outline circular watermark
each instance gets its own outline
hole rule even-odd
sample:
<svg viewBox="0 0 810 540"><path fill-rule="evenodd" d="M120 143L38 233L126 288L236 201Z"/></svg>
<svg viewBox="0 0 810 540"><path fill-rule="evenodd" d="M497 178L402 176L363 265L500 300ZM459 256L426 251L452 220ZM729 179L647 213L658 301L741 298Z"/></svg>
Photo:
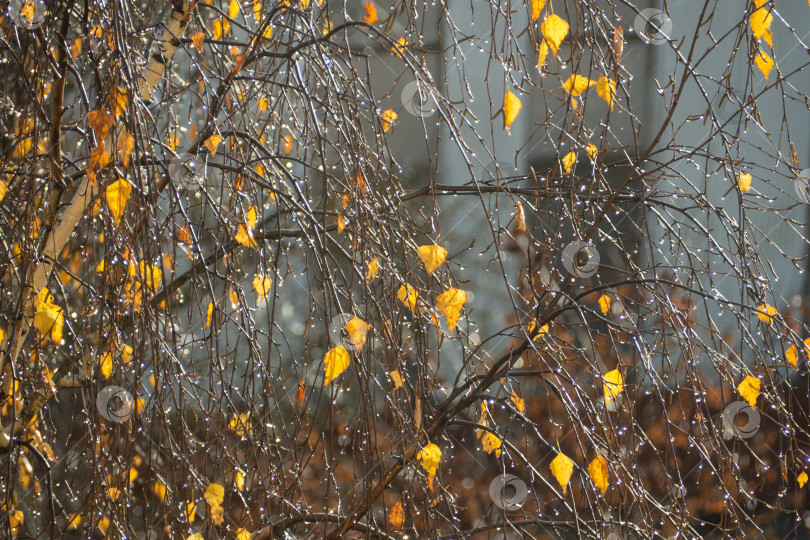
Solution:
<svg viewBox="0 0 810 540"><path fill-rule="evenodd" d="M669 35L673 26L671 19L661 10L656 8L646 8L638 13L634 21L634 29L638 36L644 41L649 44L656 45L667 43L670 39Z"/></svg>
<svg viewBox="0 0 810 540"><path fill-rule="evenodd" d="M803 169L797 176L794 182L794 188L800 200L806 203L810 203L810 169Z"/></svg>
<svg viewBox="0 0 810 540"><path fill-rule="evenodd" d="M723 411L722 416L722 420L724 432L728 437L735 436L743 439L747 439L753 437L759 429L760 421L760 413L756 408L752 407L745 401L736 401L729 404ZM746 416L746 423L742 426L737 425L735 420L738 414L742 414Z"/></svg>
<svg viewBox="0 0 810 540"><path fill-rule="evenodd" d="M563 266L569 274L579 278L589 278L597 272L600 262L600 256L597 250L587 242L576 240L567 245L564 249L561 256Z"/></svg>
<svg viewBox="0 0 810 540"><path fill-rule="evenodd" d="M96 399L96 406L101 416L110 422L121 423L125 422L131 417L135 407L135 402L131 393L122 387L112 385L103 388L99 393Z"/></svg>
<svg viewBox="0 0 810 540"><path fill-rule="evenodd" d="M334 347L342 346L349 351L358 351L365 344L367 337L367 333L370 329L369 325L360 319L354 325L351 332L347 329L347 324L352 320L356 319L355 315L348 313L340 313L330 322L329 331L330 341Z"/></svg>
<svg viewBox="0 0 810 540"><path fill-rule="evenodd" d="M33 30L41 26L44 22L48 12L44 0L10 0L8 10L8 15L13 23L22 28L29 30Z"/></svg>
<svg viewBox="0 0 810 540"><path fill-rule="evenodd" d="M494 504L500 508L507 511L515 511L520 509L524 504L528 495L528 488L525 482L515 475L504 473L493 479L489 487L489 494Z"/></svg>
<svg viewBox="0 0 810 540"><path fill-rule="evenodd" d="M433 94L434 89L428 84L418 79L408 83L404 88L401 94L401 101L406 111L417 117L427 118L435 114L438 108L437 101Z"/></svg>
<svg viewBox="0 0 810 540"><path fill-rule="evenodd" d="M168 171L172 181L186 189L197 189L205 186L205 163L199 156L188 154L183 154L171 160Z"/></svg>

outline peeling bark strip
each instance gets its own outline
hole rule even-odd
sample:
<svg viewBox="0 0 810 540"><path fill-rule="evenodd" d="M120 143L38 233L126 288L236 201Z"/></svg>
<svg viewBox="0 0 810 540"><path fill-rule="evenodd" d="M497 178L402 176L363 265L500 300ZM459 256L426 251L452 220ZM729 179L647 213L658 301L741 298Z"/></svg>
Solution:
<svg viewBox="0 0 810 540"><path fill-rule="evenodd" d="M29 332L33 327L35 312L33 297L47 285L48 277L59 255L94 200L94 194L89 177L85 175L67 206L55 219L51 227L52 233L43 247L42 253L33 261L34 271L30 273L23 292L21 315L15 325L8 358L11 366L15 366ZM174 3L170 18L162 35L159 50L144 69L144 73L139 82L139 95L144 102L149 102L151 96L164 73L165 67L171 59L179 44L178 38L186 28L192 10L197 5L197 0L189 2L182 0L178 3ZM24 407L18 419L11 425L0 429L0 448L7 448L13 437L21 433L30 419L36 416L52 394L46 390L38 390ZM0 356L0 375L5 370L4 357ZM54 377L55 381L68 375L64 373L57 373ZM51 166L61 172L61 162ZM121 128L118 124L110 133L118 133ZM105 142L112 149L110 142L111 134Z"/></svg>
<svg viewBox="0 0 810 540"><path fill-rule="evenodd" d="M182 11L185 1L179 6L175 5L172 11L171 16L161 36L161 40L158 46L158 52L150 56L150 61L144 69L143 77L139 84L139 95L142 101L150 103L152 93L163 76L166 66L171 60L179 45L178 37L182 35L188 23L190 13L196 1Z"/></svg>

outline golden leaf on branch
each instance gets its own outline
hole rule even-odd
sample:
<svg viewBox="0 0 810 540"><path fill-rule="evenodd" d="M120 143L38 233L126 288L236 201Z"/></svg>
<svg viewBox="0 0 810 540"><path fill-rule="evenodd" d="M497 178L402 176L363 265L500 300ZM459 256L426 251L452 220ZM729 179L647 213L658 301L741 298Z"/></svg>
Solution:
<svg viewBox="0 0 810 540"><path fill-rule="evenodd" d="M436 306L440 313L446 318L449 329L451 333L455 330L456 325L459 319L461 309L467 300L467 293L459 289L451 288L446 291L437 297Z"/></svg>
<svg viewBox="0 0 810 540"><path fill-rule="evenodd" d="M561 487L564 495L567 493L567 487L570 481L573 471L574 464L572 460L562 453L558 453L558 455L554 458L550 464L550 470Z"/></svg>

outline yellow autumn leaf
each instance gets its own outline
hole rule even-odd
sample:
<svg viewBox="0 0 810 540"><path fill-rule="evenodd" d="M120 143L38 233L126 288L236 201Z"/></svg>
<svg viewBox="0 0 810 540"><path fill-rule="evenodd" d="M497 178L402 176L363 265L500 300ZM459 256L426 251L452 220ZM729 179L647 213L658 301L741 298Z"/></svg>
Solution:
<svg viewBox="0 0 810 540"><path fill-rule="evenodd" d="M257 275L254 277L253 284L254 290L256 290L258 297L257 304L260 305L265 302L266 298L270 291L272 284L272 279L268 276L263 274L261 275Z"/></svg>
<svg viewBox="0 0 810 540"><path fill-rule="evenodd" d="M128 100L128 91L125 87L113 86L109 97L110 105L114 112L116 118L120 116L125 111Z"/></svg>
<svg viewBox="0 0 810 540"><path fill-rule="evenodd" d="M222 21L218 18L213 21L212 28L212 36L214 41L220 40L223 34L223 28Z"/></svg>
<svg viewBox="0 0 810 540"><path fill-rule="evenodd" d="M436 306L440 313L446 318L449 329L451 333L455 330L456 325L459 319L461 309L467 300L467 293L459 289L451 288L446 291L437 297Z"/></svg>
<svg viewBox="0 0 810 540"><path fill-rule="evenodd" d="M337 224L337 230L338 234L342 234L342 233L345 229L347 223L345 218L342 213L338 215Z"/></svg>
<svg viewBox="0 0 810 540"><path fill-rule="evenodd" d="M525 411L525 403L523 399L513 390L510 393L510 400L519 412L524 413Z"/></svg>
<svg viewBox="0 0 810 540"><path fill-rule="evenodd" d="M616 94L616 82L604 76L601 76L596 84L598 96L608 103L612 112L613 106L614 97Z"/></svg>
<svg viewBox="0 0 810 540"><path fill-rule="evenodd" d="M774 66L774 62L772 58L767 54L763 51L760 51L756 57L755 62L758 68L764 76L767 82L769 79L769 74Z"/></svg>
<svg viewBox="0 0 810 540"><path fill-rule="evenodd" d="M357 317L354 317L347 322L344 326L353 347L357 350L362 348L366 341L367 333L371 327L361 319Z"/></svg>
<svg viewBox="0 0 810 540"><path fill-rule="evenodd" d="M773 47L772 34L770 28L773 20L773 16L763 2L762 6L755 6L755 10L750 17L750 25L755 38L758 40L763 39L769 46Z"/></svg>
<svg viewBox="0 0 810 540"><path fill-rule="evenodd" d="M609 296L602 294L598 300L599 305L601 310L603 314L607 314L610 308L611 300Z"/></svg>
<svg viewBox="0 0 810 540"><path fill-rule="evenodd" d="M193 533L193 534L187 537L186 540L205 540L203 536L199 533Z"/></svg>
<svg viewBox="0 0 810 540"><path fill-rule="evenodd" d="M257 247L257 243L253 237L253 232L257 219L257 208L254 206L250 206L246 216L245 223L239 225L239 227L235 239L240 245L247 247Z"/></svg>
<svg viewBox="0 0 810 540"><path fill-rule="evenodd" d="M403 60L404 60L403 53L410 44L404 36L401 36L394 45L391 50L396 56Z"/></svg>
<svg viewBox="0 0 810 540"><path fill-rule="evenodd" d="M396 112L390 109L387 109L381 113L381 121L384 132L387 132L396 120L398 116Z"/></svg>
<svg viewBox="0 0 810 540"><path fill-rule="evenodd" d="M212 157L216 155L217 148L223 139L220 134L214 133L204 142L204 146L208 149Z"/></svg>
<svg viewBox="0 0 810 540"><path fill-rule="evenodd" d="M738 385L737 389L741 396L748 402L751 407L755 407L757 399L760 394L761 381L757 378L749 375Z"/></svg>
<svg viewBox="0 0 810 540"><path fill-rule="evenodd" d="M348 351L341 345L327 351L324 360L324 368L325 374L324 387L326 386L347 369L350 363L350 357Z"/></svg>
<svg viewBox="0 0 810 540"><path fill-rule="evenodd" d="M91 183L97 178L96 165L99 170L102 169L108 165L110 161L110 156L106 151L104 143L100 141L99 145L91 150L86 171Z"/></svg>
<svg viewBox="0 0 810 540"><path fill-rule="evenodd" d="M808 480L808 476L807 473L803 471L803 472L798 475L797 479L797 483L798 483L800 488L803 488L805 484L806 484Z"/></svg>
<svg viewBox="0 0 810 540"><path fill-rule="evenodd" d="M364 9L365 13L363 18L363 22L371 25L375 24L378 20L377 11L375 5L370 0L364 4Z"/></svg>
<svg viewBox="0 0 810 540"><path fill-rule="evenodd" d="M433 490L433 481L441 459L442 453L439 447L433 443L429 443L421 449L417 456L418 461L429 476L429 485L432 492Z"/></svg>
<svg viewBox="0 0 810 540"><path fill-rule="evenodd" d="M112 372L113 366L113 359L111 353L108 352L103 354L99 358L99 369L105 380L109 378Z"/></svg>
<svg viewBox="0 0 810 540"><path fill-rule="evenodd" d="M120 219L124 212L126 205L131 193L132 187L130 183L123 179L119 178L116 182L107 187L105 191L105 199L108 207L115 221L117 227L120 223Z"/></svg>
<svg viewBox="0 0 810 540"><path fill-rule="evenodd" d="M257 104L258 112L261 113L266 112L267 109L269 104L267 98L264 96L260 96Z"/></svg>
<svg viewBox="0 0 810 540"><path fill-rule="evenodd" d="M566 174L570 174L572 171L577 159L576 153L574 151L570 151L562 160L563 167Z"/></svg>
<svg viewBox="0 0 810 540"><path fill-rule="evenodd" d="M203 43L205 35L204 32L200 31L192 35L192 42L195 48L200 54L204 51L202 49L203 47Z"/></svg>
<svg viewBox="0 0 810 540"><path fill-rule="evenodd" d="M366 282L370 282L374 280L378 272L379 266L378 259L375 257L368 263L365 275Z"/></svg>
<svg viewBox="0 0 810 540"><path fill-rule="evenodd" d="M569 31L569 24L560 17L555 14L550 14L544 21L541 26L541 30L545 40L548 44L555 57L558 54L559 47Z"/></svg>
<svg viewBox="0 0 810 540"><path fill-rule="evenodd" d="M508 90L504 97L503 111L504 117L504 127L508 130L517 117L522 107L521 101L515 94Z"/></svg>
<svg viewBox="0 0 810 540"><path fill-rule="evenodd" d="M757 307L757 315L760 321L770 324L774 320L776 315L778 314L778 310L774 307L767 304L762 304Z"/></svg>
<svg viewBox="0 0 810 540"><path fill-rule="evenodd" d="M548 45L544 40L540 44L538 51L538 60L537 65L538 69L541 69L545 62L549 51Z"/></svg>
<svg viewBox="0 0 810 540"><path fill-rule="evenodd" d="M67 526L67 530L77 530L81 524L82 518L80 514L76 513L70 519Z"/></svg>
<svg viewBox="0 0 810 540"><path fill-rule="evenodd" d="M588 467L588 472L591 479L594 484L600 491L603 496L608 488L609 476L607 461L604 457L598 456L592 460Z"/></svg>
<svg viewBox="0 0 810 540"><path fill-rule="evenodd" d="M401 375L397 369L387 374L394 385L394 390L395 390L403 386L403 381Z"/></svg>
<svg viewBox="0 0 810 540"><path fill-rule="evenodd" d="M741 172L738 176L738 185L739 189L743 192L747 192L751 189L752 175L749 173Z"/></svg>
<svg viewBox="0 0 810 540"><path fill-rule="evenodd" d="M211 507L217 506L221 506L224 499L224 488L222 485L215 483L211 483L207 488L204 494L204 498Z"/></svg>
<svg viewBox="0 0 810 540"><path fill-rule="evenodd" d="M236 532L236 540L250 540L251 538L251 534L247 529L243 528L239 528Z"/></svg>
<svg viewBox="0 0 810 540"><path fill-rule="evenodd" d="M53 303L53 297L47 288L42 288L35 299L36 313L34 319L34 325L40 332L44 336L49 334L52 340L57 343L61 342L64 319L64 314L62 308Z"/></svg>
<svg viewBox="0 0 810 540"><path fill-rule="evenodd" d="M558 453L558 455L554 458L550 464L550 470L561 487L564 495L567 493L567 487L573 472L573 461L562 453Z"/></svg>
<svg viewBox="0 0 810 540"><path fill-rule="evenodd" d="M538 329L537 334L533 338L534 341L536 341L544 336L548 333L549 329L549 324L547 323ZM536 321L533 320L528 323L527 329L530 336L532 336L534 332L537 325Z"/></svg>
<svg viewBox="0 0 810 540"><path fill-rule="evenodd" d="M95 134L97 141L103 142L110 128L114 122L114 116L106 110L101 109L91 111L87 114L88 124Z"/></svg>
<svg viewBox="0 0 810 540"><path fill-rule="evenodd" d="M607 404L613 401L623 390L623 378L621 373L618 368L604 374L602 377L605 402Z"/></svg>
<svg viewBox="0 0 810 540"><path fill-rule="evenodd" d="M214 305L213 303L209 303L207 308L206 319L205 328L209 328L211 325L212 320L213 316Z"/></svg>
<svg viewBox="0 0 810 540"><path fill-rule="evenodd" d="M235 19L240 12L240 8L238 0L231 0L229 4L229 8L228 12L230 19Z"/></svg>
<svg viewBox="0 0 810 540"><path fill-rule="evenodd" d="M214 525L221 525L224 521L224 510L221 506L217 505L218 506L211 506L210 511L210 517Z"/></svg>
<svg viewBox="0 0 810 540"><path fill-rule="evenodd" d="M546 0L531 0L531 11L530 20L532 24L537 21L544 6L545 6Z"/></svg>
<svg viewBox="0 0 810 540"><path fill-rule="evenodd" d="M410 309L412 313L415 313L417 305L418 292L414 288L407 284L403 284L400 288L397 294L398 299Z"/></svg>
<svg viewBox="0 0 810 540"><path fill-rule="evenodd" d="M401 502L397 502L397 503L393 505L389 514L389 524L392 528L396 529L400 528L403 524L405 519L404 511Z"/></svg>
<svg viewBox="0 0 810 540"><path fill-rule="evenodd" d="M243 491L245 482L245 474L241 470L237 469L235 472L235 484L238 491Z"/></svg>
<svg viewBox="0 0 810 540"><path fill-rule="evenodd" d="M788 363L797 368L799 355L798 349L796 345L791 345L785 352L786 359ZM810 338L804 339L805 354L810 358ZM2 340L0 337L0 341Z"/></svg>
<svg viewBox="0 0 810 540"><path fill-rule="evenodd" d="M8 191L8 186L6 182L2 180L0 180L0 201L2 201L7 193Z"/></svg>
<svg viewBox="0 0 810 540"><path fill-rule="evenodd" d="M423 245L418 248L418 254L420 258L425 265L427 273L432 274L435 270L445 262L447 255L446 249L437 245Z"/></svg>
<svg viewBox="0 0 810 540"><path fill-rule="evenodd" d="M563 85L564 89L573 96L576 97L592 86L597 82L581 75L571 74L568 79Z"/></svg>
<svg viewBox="0 0 810 540"><path fill-rule="evenodd" d="M152 490L156 497L162 502L166 501L167 487L161 480L156 480L153 485Z"/></svg>
<svg viewBox="0 0 810 540"><path fill-rule="evenodd" d="M482 446L483 450L488 454L492 454L494 452L496 456L500 456L501 452L502 441L498 436L493 433L489 431L485 431L481 437Z"/></svg>
<svg viewBox="0 0 810 540"><path fill-rule="evenodd" d="M130 158L135 146L135 140L133 136L124 130L118 139L116 147L124 168L129 168Z"/></svg>
<svg viewBox="0 0 810 540"><path fill-rule="evenodd" d="M591 162L595 162L595 161L598 156L598 149L593 143L589 143L586 149L587 155L588 155Z"/></svg>

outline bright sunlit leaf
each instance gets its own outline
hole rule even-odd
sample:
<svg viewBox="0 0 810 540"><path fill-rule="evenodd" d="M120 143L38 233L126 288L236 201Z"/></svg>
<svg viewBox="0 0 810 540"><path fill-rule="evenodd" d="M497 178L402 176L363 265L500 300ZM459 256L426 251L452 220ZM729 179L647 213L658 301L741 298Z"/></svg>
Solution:
<svg viewBox="0 0 810 540"><path fill-rule="evenodd" d="M592 460L588 467L588 472L591 479L594 484L600 491L603 496L608 488L609 476L607 464L607 460L603 456L598 456Z"/></svg>
<svg viewBox="0 0 810 540"><path fill-rule="evenodd" d="M741 172L738 176L737 181L738 179L738 185L739 189L743 192L747 192L750 190L752 181L752 175L749 173Z"/></svg>
<svg viewBox="0 0 810 540"><path fill-rule="evenodd" d="M379 270L379 266L378 259L375 257L368 263L365 275L366 282L370 282L374 280Z"/></svg>
<svg viewBox="0 0 810 540"><path fill-rule="evenodd" d="M574 151L570 151L562 160L563 167L566 174L570 174L572 171L577 159L576 153Z"/></svg>
<svg viewBox="0 0 810 540"><path fill-rule="evenodd" d="M748 402L751 407L755 407L757 399L760 394L761 381L756 377L748 375L738 386L737 389L740 395Z"/></svg>
<svg viewBox="0 0 810 540"><path fill-rule="evenodd" d="M36 313L34 317L34 325L43 336L49 335L54 342L60 343L62 339L62 332L64 321L64 314L62 308L52 303L54 298L49 292L48 288L42 288L35 299Z"/></svg>
<svg viewBox="0 0 810 540"><path fill-rule="evenodd" d="M562 453L558 453L557 455L550 464L550 470L561 487L564 495L567 493L567 487L573 472L573 468L574 464L572 460Z"/></svg>
<svg viewBox="0 0 810 540"><path fill-rule="evenodd" d="M451 288L446 291L437 297L436 306L440 313L446 318L449 329L451 333L455 330L456 325L459 319L461 309L467 300L467 293L459 289Z"/></svg>
<svg viewBox="0 0 810 540"><path fill-rule="evenodd" d="M623 390L623 377L618 368L604 374L602 377L605 402L607 404L613 401Z"/></svg>
<svg viewBox="0 0 810 540"><path fill-rule="evenodd" d="M758 68L764 76L767 82L769 79L769 74L774 66L774 62L772 58L767 54L764 51L760 51L755 58L755 62Z"/></svg>
<svg viewBox="0 0 810 540"><path fill-rule="evenodd" d="M508 90L504 97L503 111L504 117L504 127L508 130L517 117L522 107L521 101L515 94Z"/></svg>
<svg viewBox="0 0 810 540"><path fill-rule="evenodd" d="M433 490L433 480L437 471L441 459L442 453L439 447L433 443L429 443L421 449L417 456L418 461L429 476L429 485L432 492Z"/></svg>
<svg viewBox="0 0 810 540"><path fill-rule="evenodd" d="M776 315L778 314L778 310L774 307L767 304L762 304L757 307L757 316L760 321L770 324L774 320Z"/></svg>
<svg viewBox="0 0 810 540"><path fill-rule="evenodd" d="M420 258L425 265L426 270L428 274L432 274L435 270L445 262L447 256L447 252L445 248L434 244L435 245L423 245L418 248L418 254Z"/></svg>
<svg viewBox="0 0 810 540"><path fill-rule="evenodd" d="M598 300L600 308L603 314L607 314L610 308L611 300L609 296L602 294Z"/></svg>
<svg viewBox="0 0 810 540"><path fill-rule="evenodd" d="M799 353L798 348L795 344L789 347L785 352L786 361L794 367L798 366ZM804 344L805 352L806 356L810 357L810 338L804 339Z"/></svg>
<svg viewBox="0 0 810 540"><path fill-rule="evenodd" d="M403 525L405 518L403 507L401 502L397 502L391 509L388 520L391 527L395 529L399 529Z"/></svg>
<svg viewBox="0 0 810 540"><path fill-rule="evenodd" d="M563 85L563 88L574 97L578 96L587 89L596 84L596 82L586 77L579 75L571 74L568 79Z"/></svg>
<svg viewBox="0 0 810 540"><path fill-rule="evenodd" d="M769 46L773 47L772 32L770 29L773 19L773 15L770 13L770 9L764 3L759 7L755 6L754 10L750 17L750 25L755 38L758 40L763 39Z"/></svg>
<svg viewBox="0 0 810 540"><path fill-rule="evenodd" d="M396 112L390 109L387 109L381 113L381 120L382 126L384 131L387 132L396 120L398 116Z"/></svg>
<svg viewBox="0 0 810 540"><path fill-rule="evenodd" d="M348 367L350 363L350 357L348 352L341 344L326 353L324 360L324 370L325 374L324 387L326 386L345 371Z"/></svg>
<svg viewBox="0 0 810 540"><path fill-rule="evenodd" d="M221 506L224 500L224 495L225 491L223 486L217 483L211 483L207 488L204 494L204 497L208 504L213 507L216 506Z"/></svg>
<svg viewBox="0 0 810 540"><path fill-rule="evenodd" d="M798 482L800 488L803 488L805 484L806 484L808 480L808 476L806 472L802 471L803 472L799 474L797 478L797 484Z"/></svg>
<svg viewBox="0 0 810 540"><path fill-rule="evenodd" d="M258 296L257 304L259 305L263 304L266 300L267 296L270 292L272 284L272 278L267 275L263 274L261 275L257 275L254 277L253 284L254 290L257 292Z"/></svg>
<svg viewBox="0 0 810 540"><path fill-rule="evenodd" d="M596 84L598 96L608 103L612 112L613 106L614 97L616 94L616 82L611 80L604 76L601 76Z"/></svg>
<svg viewBox="0 0 810 540"><path fill-rule="evenodd" d="M417 305L418 292L414 288L407 284L403 284L400 288L397 294L398 299L409 308L412 313L415 313Z"/></svg>
<svg viewBox="0 0 810 540"><path fill-rule="evenodd" d="M377 11L375 5L370 0L364 4L364 9L365 13L363 18L363 22L371 25L375 24L378 20Z"/></svg>
<svg viewBox="0 0 810 540"><path fill-rule="evenodd" d="M546 0L531 0L531 10L530 21L533 23L537 21L546 2Z"/></svg>
<svg viewBox="0 0 810 540"><path fill-rule="evenodd" d="M367 334L371 327L361 319L357 317L354 317L347 322L344 326L352 345L357 350L361 349L366 342Z"/></svg>
<svg viewBox="0 0 810 540"><path fill-rule="evenodd" d="M482 435L480 439L482 444L482 448L487 454L491 454L494 452L496 456L500 456L501 452L502 441L498 436L493 433L489 431L485 431Z"/></svg>
<svg viewBox="0 0 810 540"><path fill-rule="evenodd" d="M203 50L203 45L205 33L201 31L196 33L192 37L192 42L194 46L198 53L202 54Z"/></svg>
<svg viewBox="0 0 810 540"><path fill-rule="evenodd" d="M545 40L548 44L554 56L558 54L559 47L567 35L569 28L569 24L560 17L555 14L550 14L544 21L541 26L541 30Z"/></svg>
<svg viewBox="0 0 810 540"><path fill-rule="evenodd" d="M120 223L120 219L123 214L132 189L131 184L123 179L119 178L118 180L106 188L105 193L105 199L108 207L115 221L117 227Z"/></svg>
<svg viewBox="0 0 810 540"><path fill-rule="evenodd" d="M216 133L214 133L203 143L210 153L212 157L216 155L217 148L222 140L222 136Z"/></svg>

